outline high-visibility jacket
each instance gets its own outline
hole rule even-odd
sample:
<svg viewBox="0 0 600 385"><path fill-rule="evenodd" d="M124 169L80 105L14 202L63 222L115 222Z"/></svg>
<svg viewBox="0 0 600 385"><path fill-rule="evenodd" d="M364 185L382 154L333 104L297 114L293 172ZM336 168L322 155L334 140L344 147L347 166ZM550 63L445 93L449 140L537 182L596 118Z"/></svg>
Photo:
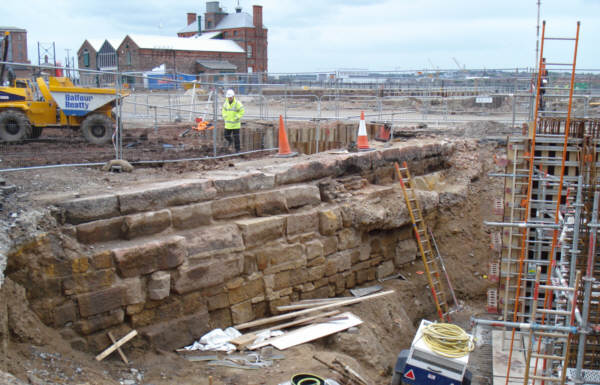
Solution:
<svg viewBox="0 0 600 385"><path fill-rule="evenodd" d="M225 123L225 129L240 129L241 125L241 119L245 112L243 104L234 98L231 104L227 98L225 101L222 108L222 116Z"/></svg>

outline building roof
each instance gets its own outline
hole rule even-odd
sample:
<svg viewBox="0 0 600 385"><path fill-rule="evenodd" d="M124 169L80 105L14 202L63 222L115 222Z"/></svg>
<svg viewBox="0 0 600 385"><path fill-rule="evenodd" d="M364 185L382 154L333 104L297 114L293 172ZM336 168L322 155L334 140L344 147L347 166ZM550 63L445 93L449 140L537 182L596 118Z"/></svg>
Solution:
<svg viewBox="0 0 600 385"><path fill-rule="evenodd" d="M139 48L152 49L178 50L187 51L220 52L239 53L243 53L246 51L232 40L204 38L185 38L151 35L144 35L130 34L129 37L137 44Z"/></svg>
<svg viewBox="0 0 600 385"><path fill-rule="evenodd" d="M22 32L27 32L26 29L16 27L8 26L0 26L0 30L5 31Z"/></svg>
<svg viewBox="0 0 600 385"><path fill-rule="evenodd" d="M224 60L209 60L197 59L196 62L197 63L203 66L208 69L221 70L237 70L237 67L233 64L228 61Z"/></svg>
<svg viewBox="0 0 600 385"><path fill-rule="evenodd" d="M225 16L214 29L219 30L237 28L254 28L252 15L245 12L240 12L238 13L231 13Z"/></svg>

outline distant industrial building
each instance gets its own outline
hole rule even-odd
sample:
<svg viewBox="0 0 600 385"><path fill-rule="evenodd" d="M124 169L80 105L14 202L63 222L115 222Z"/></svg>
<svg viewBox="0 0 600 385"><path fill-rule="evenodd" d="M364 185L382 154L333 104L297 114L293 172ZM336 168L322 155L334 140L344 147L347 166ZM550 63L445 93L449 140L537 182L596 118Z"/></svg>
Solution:
<svg viewBox="0 0 600 385"><path fill-rule="evenodd" d="M18 63L31 64L28 58L27 43L27 30L21 28L4 26L0 26L0 39L4 37L6 32L9 32L8 42L9 48L7 54L7 61ZM31 70L27 68L20 68L16 66L14 68L16 76L25 76L31 72ZM0 44L1 52L4 53L4 46Z"/></svg>
<svg viewBox="0 0 600 385"><path fill-rule="evenodd" d="M229 13L223 12L218 1L211 1L206 3L206 11L204 15L204 22L202 22L202 17L194 13L187 13L187 25L177 33L179 37L191 37L200 36L207 32L220 32L214 37L216 38L233 40L246 50L247 58L244 69L238 72L268 72L268 44L267 37L268 31L263 24L263 19L262 6L258 5L254 5L252 15L242 11L241 7L235 7L235 13Z"/></svg>

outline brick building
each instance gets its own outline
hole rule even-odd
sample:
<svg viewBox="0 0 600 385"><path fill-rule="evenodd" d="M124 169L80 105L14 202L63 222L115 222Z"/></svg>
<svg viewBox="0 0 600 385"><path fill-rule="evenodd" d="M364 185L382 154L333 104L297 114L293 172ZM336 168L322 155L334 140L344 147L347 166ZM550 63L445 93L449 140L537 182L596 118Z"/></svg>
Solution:
<svg viewBox="0 0 600 385"><path fill-rule="evenodd" d="M242 11L241 7L236 7L235 12L229 14L223 11L218 1L210 1L206 3L206 11L204 14L204 22L202 22L202 17L194 13L187 13L187 25L177 33L179 37L189 37L202 36L207 32L218 32L213 38L232 40L239 44L246 52L246 58L244 67L239 69L239 72L268 72L268 50L267 35L268 31L263 24L262 6L254 5L252 15Z"/></svg>
<svg viewBox="0 0 600 385"><path fill-rule="evenodd" d="M168 72L191 74L199 74L204 72L201 61L217 61L230 63L229 69L235 68L236 72L244 68L246 61L245 51L237 44L230 40L215 39L198 37L185 39L174 37L143 35L127 35L117 49L119 69L124 72L142 72L149 71L163 64Z"/></svg>
<svg viewBox="0 0 600 385"><path fill-rule="evenodd" d="M7 61L11 62L29 64L27 48L27 31L24 29L14 27L0 26L0 40L5 36L5 32L9 32L8 42L9 46L7 57ZM26 76L32 72L29 68L20 68L16 66L13 66L16 75L20 77L22 76ZM4 46L0 44L2 55L4 51Z"/></svg>

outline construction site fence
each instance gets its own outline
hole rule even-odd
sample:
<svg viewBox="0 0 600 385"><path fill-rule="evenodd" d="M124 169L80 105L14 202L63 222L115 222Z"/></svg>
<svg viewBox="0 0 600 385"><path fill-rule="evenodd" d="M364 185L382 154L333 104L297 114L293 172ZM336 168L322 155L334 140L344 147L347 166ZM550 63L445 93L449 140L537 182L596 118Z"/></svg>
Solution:
<svg viewBox="0 0 600 385"><path fill-rule="evenodd" d="M530 73L503 81L505 88L499 87L500 83L457 86L429 87L407 86L406 90L386 88L383 83L377 92L342 92L342 88L322 89L296 85L228 82L203 83L181 79L164 80L168 84L178 84L174 89L151 90L130 86L122 80L134 80L131 84L144 83L144 76L118 73L71 69L62 73L70 76L81 86L85 78L102 79L92 86L112 84L124 98L113 110L116 118L116 128L112 143L101 145L92 145L86 142L78 130L53 128L45 128L40 137L16 143L0 143L0 171L36 166L98 164L116 158L138 163L214 158L236 154L235 149L225 139L221 110L226 89L235 89L236 97L246 106L240 138L241 144L240 153L269 152L278 146L278 118L283 116L291 146L302 152L310 153L336 148L344 148L355 139L360 114L363 110L370 125L388 125L394 131L413 130L417 127L445 128L490 121L501 123L514 130L520 130L521 125L531 119L534 108L534 94L530 82ZM596 113L594 105L600 98L595 93L595 86L589 86L575 91L574 117L588 117ZM544 95L546 108L559 110L565 98L559 81ZM257 74L243 80L264 80L269 78ZM48 74L60 68L45 67L43 73ZM378 129L372 128L371 134L376 134Z"/></svg>

